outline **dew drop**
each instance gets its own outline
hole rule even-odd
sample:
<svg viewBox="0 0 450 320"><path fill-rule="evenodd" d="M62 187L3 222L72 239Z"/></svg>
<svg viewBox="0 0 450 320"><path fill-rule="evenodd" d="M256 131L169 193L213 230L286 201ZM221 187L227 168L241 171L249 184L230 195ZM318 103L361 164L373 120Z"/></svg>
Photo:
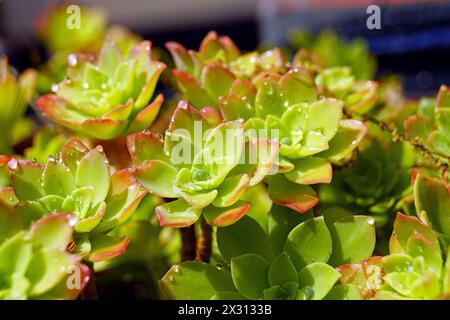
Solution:
<svg viewBox="0 0 450 320"><path fill-rule="evenodd" d="M16 170L18 166L18 163L16 159L13 159L8 162L8 167L12 170Z"/></svg>
<svg viewBox="0 0 450 320"><path fill-rule="evenodd" d="M77 54L70 54L67 59L67 62L70 67L75 67L78 63L78 59L76 55Z"/></svg>

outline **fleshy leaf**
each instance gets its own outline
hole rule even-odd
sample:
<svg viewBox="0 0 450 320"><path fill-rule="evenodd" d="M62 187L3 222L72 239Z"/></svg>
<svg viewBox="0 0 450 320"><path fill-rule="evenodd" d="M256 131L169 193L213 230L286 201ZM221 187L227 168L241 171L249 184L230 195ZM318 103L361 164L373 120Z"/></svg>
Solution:
<svg viewBox="0 0 450 320"><path fill-rule="evenodd" d="M158 218L161 226L170 227L186 227L191 225L197 221L201 214L201 209L195 209L190 206L184 199L180 199L158 206L155 211Z"/></svg>
<svg viewBox="0 0 450 320"><path fill-rule="evenodd" d="M230 273L224 269L220 269L205 263L197 261L191 261L174 266L167 272L159 283L164 297L172 299L203 300L208 300L212 298L220 292L236 292Z"/></svg>
<svg viewBox="0 0 450 320"><path fill-rule="evenodd" d="M80 160L76 176L76 184L80 187L89 187L95 190L93 201L94 205L105 199L108 193L110 182L110 176L108 163L101 147L98 147L90 151Z"/></svg>
<svg viewBox="0 0 450 320"><path fill-rule="evenodd" d="M333 251L329 263L334 266L338 266L351 263L358 263L371 256L375 246L375 231L374 220L372 217L362 216L352 216L339 219L330 226L330 231L333 243Z"/></svg>
<svg viewBox="0 0 450 320"><path fill-rule="evenodd" d="M231 272L234 284L240 293L251 299L258 299L262 298L264 289L268 288L268 276L269 266L264 258L254 254L249 253L231 259Z"/></svg>
<svg viewBox="0 0 450 320"><path fill-rule="evenodd" d="M316 205L319 201L317 193L309 186L307 186L296 184L288 180L282 175L276 175L269 178L269 188L268 192L271 199L281 205L286 206L298 212L303 213L307 211Z"/></svg>
<svg viewBox="0 0 450 320"><path fill-rule="evenodd" d="M289 235L284 248L285 252L287 253L298 271L305 266L311 263L318 262L326 263L332 255L332 238L323 218L324 217L318 217L313 219L305 221L292 230Z"/></svg>
<svg viewBox="0 0 450 320"><path fill-rule="evenodd" d="M140 184L150 192L157 195L162 197L173 198L177 197L173 190L177 176L177 170L170 165L160 160L152 160L146 162L140 166L136 167L131 171L133 175Z"/></svg>
<svg viewBox="0 0 450 320"><path fill-rule="evenodd" d="M340 277L340 273L334 269L330 266L324 263L312 263L302 268L298 274L299 282L299 287L302 288L308 287L312 289L313 294L310 300L320 300L324 298L329 292L334 285Z"/></svg>
<svg viewBox="0 0 450 320"><path fill-rule="evenodd" d="M268 277L269 284L270 286L277 285L282 285L287 282L298 282L298 276L297 271L288 256L284 251L274 259L270 266Z"/></svg>
<svg viewBox="0 0 450 320"><path fill-rule="evenodd" d="M260 227L256 221L249 217L244 217L229 227L217 228L217 241L220 252L226 261L230 262L232 257L236 257L248 253L253 253L265 258L268 262L274 258L270 248L266 245L268 240L264 230Z"/></svg>

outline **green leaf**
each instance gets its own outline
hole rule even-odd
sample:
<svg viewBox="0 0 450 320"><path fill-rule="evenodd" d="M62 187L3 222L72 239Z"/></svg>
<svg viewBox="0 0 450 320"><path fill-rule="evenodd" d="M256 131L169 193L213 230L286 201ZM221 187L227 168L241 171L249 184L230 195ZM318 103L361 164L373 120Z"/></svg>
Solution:
<svg viewBox="0 0 450 320"><path fill-rule="evenodd" d="M44 195L44 193L41 184L41 174L42 170L40 165L31 161L23 160L15 161L17 160L12 160L9 165L13 172L12 179L12 186L14 190L16 197L20 200L35 200L39 198Z"/></svg>
<svg viewBox="0 0 450 320"><path fill-rule="evenodd" d="M367 132L367 127L361 122L356 120L350 119L341 120L339 129L336 134L329 143L329 149L319 154L318 156L328 159L332 161L338 161L342 159L346 156L350 154L358 145Z"/></svg>
<svg viewBox="0 0 450 320"><path fill-rule="evenodd" d="M69 244L72 240L73 228L75 221L73 216L68 214L58 214L56 215L50 215L41 219L32 225L29 234L34 246L46 250L55 250L64 252Z"/></svg>
<svg viewBox="0 0 450 320"><path fill-rule="evenodd" d="M89 148L79 141L74 139L65 144L62 149L60 153L61 161L72 173L75 177L78 167L79 163L84 156L89 152Z"/></svg>
<svg viewBox="0 0 450 320"><path fill-rule="evenodd" d="M284 75L280 80L280 85L283 89L283 91L287 97L290 105L301 102L308 102L310 103L317 100L317 90L314 83L313 79L311 75L306 69L303 68L291 69L286 75Z"/></svg>
<svg viewBox="0 0 450 320"><path fill-rule="evenodd" d="M363 260L371 256L375 246L375 231L374 220L372 217L364 216L351 216L339 219L330 226L330 231L333 243L333 251L329 263L334 266L339 266L344 264L359 263Z"/></svg>
<svg viewBox="0 0 450 320"><path fill-rule="evenodd" d="M110 182L110 176L108 163L101 147L98 147L88 152L80 161L76 175L76 183L78 187L89 187L95 190L93 201L94 205L104 200L108 194Z"/></svg>
<svg viewBox="0 0 450 320"><path fill-rule="evenodd" d="M0 269L7 274L11 274L15 273L23 275L27 269L31 259L32 255L32 245L31 241L25 239L26 237L24 232L19 232L11 238L2 243L0 247L0 259L2 262Z"/></svg>
<svg viewBox="0 0 450 320"><path fill-rule="evenodd" d="M241 174L243 175L238 175L226 178L217 190L218 192L216 197L213 202L213 205L217 207L226 207L232 205L238 201L241 197L247 188L249 183L249 177L245 174Z"/></svg>
<svg viewBox="0 0 450 320"><path fill-rule="evenodd" d="M312 289L313 293L311 300L320 300L324 298L329 292L334 285L340 278L340 273L334 269L330 266L324 263L312 263L302 268L298 274L299 280L299 287L302 288L309 287Z"/></svg>
<svg viewBox="0 0 450 320"><path fill-rule="evenodd" d="M240 293L251 299L259 299L263 298L263 293L264 289L268 288L268 276L269 266L265 259L258 255L249 253L231 259L231 271L233 282Z"/></svg>
<svg viewBox="0 0 450 320"><path fill-rule="evenodd" d="M342 116L343 105L342 101L337 100L333 99L323 99L313 103L309 106L307 130L318 130L329 140L335 135L339 127Z"/></svg>
<svg viewBox="0 0 450 320"><path fill-rule="evenodd" d="M202 262L192 261L173 266L168 272L167 272L159 283L163 294L166 298L178 300L180 299L191 300L209 300L221 292L236 292L230 273L224 269L220 269Z"/></svg>
<svg viewBox="0 0 450 320"><path fill-rule="evenodd" d="M270 198L277 203L290 208L300 213L303 213L314 207L319 201L317 193L309 186L300 185L287 180L283 175L279 174L270 177L268 181L268 190Z"/></svg>
<svg viewBox="0 0 450 320"><path fill-rule="evenodd" d="M268 115L272 115L274 116L281 117L287 107L287 103L286 99L277 84L272 81L266 81L263 85L258 91L255 100L255 109L256 113L260 118L264 118Z"/></svg>
<svg viewBox="0 0 450 320"><path fill-rule="evenodd" d="M298 282L298 276L297 272L288 255L284 252L280 253L273 261L270 266L268 277L269 284L270 286L277 285L282 285L287 282Z"/></svg>
<svg viewBox="0 0 450 320"><path fill-rule="evenodd" d="M447 108L443 108L436 110L436 120L439 130L440 131L448 138L450 135L450 106Z"/></svg>
<svg viewBox="0 0 450 320"><path fill-rule="evenodd" d="M297 270L303 269L302 268L307 265L316 262L321 262L326 263L329 259L332 253L332 238L323 218L324 217L318 217L313 219L305 221L293 229L288 236L284 249L294 264Z"/></svg>
<svg viewBox="0 0 450 320"><path fill-rule="evenodd" d="M140 166L136 167L131 171L133 175L139 183L151 193L162 197L173 198L177 197L173 190L178 173L176 169L170 165L162 161L158 160L152 160L146 162Z"/></svg>
<svg viewBox="0 0 450 320"><path fill-rule="evenodd" d="M210 95L216 99L229 93L231 86L236 77L226 68L219 63L212 63L203 68L201 76L201 82L206 90Z"/></svg>
<svg viewBox="0 0 450 320"><path fill-rule="evenodd" d="M321 158L315 157L306 158L292 161L294 165L294 169L290 171L285 173L286 178L295 183L300 184L308 184L306 185L321 183L330 183L332 178L332 167L328 160Z"/></svg>
<svg viewBox="0 0 450 320"><path fill-rule="evenodd" d="M407 253L412 256L417 257L422 256L424 259L428 267L432 268L437 276L440 276L442 269L443 263L440 251L438 251L434 248L432 243L425 238L424 236L417 232L415 232L409 239L407 243Z"/></svg>
<svg viewBox="0 0 450 320"><path fill-rule="evenodd" d="M106 40L104 43L100 51L98 62L98 67L110 77L114 77L117 67L122 63L122 56L120 51L117 47L114 42Z"/></svg>
<svg viewBox="0 0 450 320"><path fill-rule="evenodd" d="M127 143L128 149L132 157L134 164L141 164L148 160L160 160L165 162L169 162L169 158L164 153L164 143L160 138L153 134L149 132L142 132L134 134L127 136Z"/></svg>
<svg viewBox="0 0 450 320"><path fill-rule="evenodd" d="M268 224L268 234L270 243L273 250L276 255L282 252L286 241L291 230L298 225L303 222L313 217L312 212L310 211L303 214L299 214L295 211L286 207L275 204L271 208Z"/></svg>
<svg viewBox="0 0 450 320"><path fill-rule="evenodd" d="M400 213L398 213L396 219L394 223L394 227L393 236L390 243L390 253L397 253L400 251L393 247L394 241L399 245L401 250L406 251L407 246L407 242L412 235L416 232L418 232L431 242L436 250L440 251L439 243L436 235L434 231L428 226L420 222L420 220L415 217L410 217Z"/></svg>
<svg viewBox="0 0 450 320"><path fill-rule="evenodd" d="M19 218L13 209L5 205L0 202L0 221L2 222L0 225L0 243L2 243L6 240L14 235L22 229L22 224Z"/></svg>
<svg viewBox="0 0 450 320"><path fill-rule="evenodd" d="M73 258L64 252L40 250L34 253L27 271L26 276L29 280L31 284L28 294L30 296L36 296L44 293L54 287L67 276L69 268L73 263Z"/></svg>
<svg viewBox="0 0 450 320"><path fill-rule="evenodd" d="M233 224L240 219L249 211L251 207L251 203L240 201L235 204L231 206L222 208L218 208L213 206L206 208L204 212L204 216L208 223L213 226L220 227L226 227Z"/></svg>
<svg viewBox="0 0 450 320"><path fill-rule="evenodd" d="M42 176L42 186L46 194L51 195L56 195L64 197L68 195L76 188L75 183L74 177L68 168L63 165L63 164L50 159L46 164L43 171Z"/></svg>
<svg viewBox="0 0 450 320"><path fill-rule="evenodd" d="M156 208L155 212L159 219L161 226L172 227L186 227L191 225L197 221L201 214L201 209L195 209L188 204L184 199L180 199L161 205Z"/></svg>
<svg viewBox="0 0 450 320"><path fill-rule="evenodd" d="M351 284L344 284L342 285L337 285L330 290L323 300L362 300L362 297L360 292L357 287Z"/></svg>
<svg viewBox="0 0 450 320"><path fill-rule="evenodd" d="M425 211L427 216L430 221L433 228L439 232L450 235L450 225L449 221L450 217L450 190L444 183L434 179L426 179L423 175L419 174L416 178L414 185L415 204L417 213L420 217L421 212Z"/></svg>
<svg viewBox="0 0 450 320"><path fill-rule="evenodd" d="M273 254L269 246L267 246L267 236L264 231L254 219L244 216L238 221L230 226L217 229L217 243L221 254L226 261L230 262L231 258L250 253L256 254L264 258L268 261L273 260Z"/></svg>

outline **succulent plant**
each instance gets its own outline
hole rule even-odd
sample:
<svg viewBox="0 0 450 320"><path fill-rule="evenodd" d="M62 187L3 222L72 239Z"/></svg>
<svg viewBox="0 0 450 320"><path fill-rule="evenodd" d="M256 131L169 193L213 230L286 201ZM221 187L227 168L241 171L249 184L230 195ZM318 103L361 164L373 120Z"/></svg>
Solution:
<svg viewBox="0 0 450 320"><path fill-rule="evenodd" d="M369 125L369 133L359 146L356 160L350 167L341 169L334 173L332 182L328 185L323 184L319 186L320 203L321 207L338 206L357 214L369 214L374 217L377 227L382 227L394 218L395 213L408 207L413 201L410 172L415 163L415 156L414 151L409 144L402 142L392 142L390 135L382 132L379 128Z"/></svg>
<svg viewBox="0 0 450 320"><path fill-rule="evenodd" d="M2 134L0 138L0 154L11 154L13 146L29 135L32 130L33 124L29 119L23 118L27 107L34 93L34 89L36 77L35 71L30 69L26 71L18 77L13 73L9 65L6 57L0 57L0 126L2 129Z"/></svg>
<svg viewBox="0 0 450 320"><path fill-rule="evenodd" d="M150 55L151 43L147 41L135 46L129 55L124 57L114 43L106 41L101 50L98 58L95 62L87 55L69 55L68 61L67 79L54 87L55 93L42 96L36 101L36 106L43 115L50 120L62 126L84 135L104 140L112 139L122 135L147 129L156 117L163 100L162 94L158 96L153 102L149 103L160 75L166 66L161 62L152 61Z"/></svg>
<svg viewBox="0 0 450 320"><path fill-rule="evenodd" d="M38 220L28 227L22 222L22 217L15 212L12 208L0 205L0 254L1 263L0 270L0 299L12 300L35 299L75 299L90 279L90 269L82 264L79 256L68 252L67 248L72 241L74 222L73 215L60 213L46 216Z"/></svg>
<svg viewBox="0 0 450 320"><path fill-rule="evenodd" d="M156 212L162 226L183 227L193 224L202 214L210 224L217 226L229 225L243 216L253 206L246 199L246 191L260 183L272 166L279 145L264 138L253 143L245 143L242 121L229 121L221 123L220 114L212 108L205 108L199 111L185 101L181 101L174 113L164 141L150 132L137 133L128 137L128 147L135 166L132 170L133 176L150 192L163 198L178 199L157 207ZM251 163L240 156L249 154L255 150L255 163Z"/></svg>
<svg viewBox="0 0 450 320"><path fill-rule="evenodd" d="M435 102L430 99L423 99L420 104L416 115L413 115L407 118L404 123L405 131L408 134L412 137L417 139L438 156L441 157L441 161L447 163L450 156L450 89L443 84L440 89Z"/></svg>
<svg viewBox="0 0 450 320"><path fill-rule="evenodd" d="M11 160L8 164L11 171L11 187L1 190L14 199L13 203L18 214L23 220L24 225L28 226L34 221L46 216L59 212L72 212L76 222L74 226L75 234L74 238L76 242L75 251L88 260L95 262L113 257L123 252L128 244L128 239L124 237L118 238L107 236L110 231L128 219L146 193L131 176L127 169L112 173L101 147L99 146L91 150L78 140L71 140L63 148L58 159L49 158L45 165L28 160Z"/></svg>
<svg viewBox="0 0 450 320"><path fill-rule="evenodd" d="M445 181L441 179L430 177L418 170L413 182L414 194L414 202L417 216L419 217L422 222L431 227L434 231L443 236L448 243L450 243L450 226L449 222L450 214L449 210L450 202L450 186L449 181Z"/></svg>
<svg viewBox="0 0 450 320"><path fill-rule="evenodd" d="M318 94L310 74L304 69L293 69L281 77L273 75L267 77L253 88L251 84L241 87L254 89L245 91L236 89L236 93L221 98L221 111L225 120L246 119L245 127L251 135L258 137L260 130L280 144L278 165L278 170L282 176L274 176L268 177L269 191L272 199L277 202L291 207L300 212L305 212L316 204L318 200L315 192L309 185L321 183L330 183L332 176L332 168L331 163L338 163L347 160L365 134L367 129L362 122L351 119L343 119L343 103L339 100L328 98L318 100Z"/></svg>
<svg viewBox="0 0 450 320"><path fill-rule="evenodd" d="M370 55L367 44L363 39L353 39L352 41L346 42L338 37L333 31L328 29L323 31L317 35L313 35L304 29L293 29L289 36L289 43L296 49L306 49L317 55L324 67L347 66L352 68L358 80L369 80L374 78L376 70L376 61L374 57Z"/></svg>
<svg viewBox="0 0 450 320"><path fill-rule="evenodd" d="M24 150L24 155L26 159L33 159L38 162L42 163L46 162L49 157L56 157L70 138L70 136L65 132L55 127L45 126L36 131L33 137L33 141L31 146Z"/></svg>
<svg viewBox="0 0 450 320"><path fill-rule="evenodd" d="M374 81L370 81L356 80L351 68L347 67L332 67L320 71L315 79L315 83L321 91L323 95L340 99L344 101L347 111L362 114L367 113L373 109L376 105L376 103L379 98L377 94L378 83Z"/></svg>
<svg viewBox="0 0 450 320"><path fill-rule="evenodd" d="M331 216L311 218L310 213L299 216L292 215L291 209L275 206L272 211L266 232L253 218L245 217L231 226L218 229L217 234L218 247L226 263L215 266L199 262L189 262L173 266L160 282L162 291L168 298L183 299L261 299L274 300L360 299L360 294L354 285L334 286L341 276L333 267L349 261L360 261L370 256L376 243L372 217L350 216L345 217ZM354 237L350 238L345 236L350 231Z"/></svg>
<svg viewBox="0 0 450 320"><path fill-rule="evenodd" d="M352 283L364 290L366 298L379 299L434 299L443 298L450 293L450 260L448 255L445 263L437 235L434 230L421 222L417 218L404 215L399 213L394 224L394 231L390 240L390 254L383 257L375 257L356 265L346 265L339 268L342 274L341 281L346 284Z"/></svg>
<svg viewBox="0 0 450 320"><path fill-rule="evenodd" d="M73 7L73 13L69 5L61 5L52 7L40 16L36 22L38 35L50 52L77 52L86 50L99 45L105 35L107 19L105 13L102 9L92 7L82 6ZM77 20L76 14L79 9L79 15ZM76 24L78 19L79 25Z"/></svg>
<svg viewBox="0 0 450 320"><path fill-rule="evenodd" d="M198 51L188 50L181 45L175 42L168 42L166 46L170 52L174 61L176 68L172 71L177 81L178 87L185 99L198 108L213 106L219 108L219 97L227 95L233 86L239 86L241 80L250 79L259 74L266 71L277 71L286 70L286 62L278 48L261 53L253 52L242 54L239 49L229 37L223 36L219 36L214 32L210 32L203 40Z"/></svg>

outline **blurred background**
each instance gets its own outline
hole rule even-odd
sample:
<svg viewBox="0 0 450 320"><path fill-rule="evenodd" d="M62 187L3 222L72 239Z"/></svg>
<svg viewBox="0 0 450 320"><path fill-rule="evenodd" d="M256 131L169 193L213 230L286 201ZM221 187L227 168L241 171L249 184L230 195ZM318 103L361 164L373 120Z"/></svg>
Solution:
<svg viewBox="0 0 450 320"><path fill-rule="evenodd" d="M243 50L252 50L260 44L266 44L288 46L289 32L298 27L305 28L313 33L317 33L324 29L331 29L346 41L360 36L366 39L371 53L378 57L378 75L393 73L403 76L406 93L412 96L427 94L433 94L440 84L450 82L450 4L450 0L388 0L384 1L362 0L333 1L329 0L126 0L101 0L69 1L47 0L0 0L0 34L6 41L1 50L14 54L14 65L19 68L29 65L30 53L28 52L35 42L35 30L37 17L50 6L61 3L75 3L94 5L103 8L109 17L109 22L122 24L149 39L157 46L162 46L167 40L175 40L191 48L197 48L201 40L209 30L213 30L231 36ZM368 5L377 4L381 10L381 29L369 30L366 25L366 21L370 14L366 12Z"/></svg>

